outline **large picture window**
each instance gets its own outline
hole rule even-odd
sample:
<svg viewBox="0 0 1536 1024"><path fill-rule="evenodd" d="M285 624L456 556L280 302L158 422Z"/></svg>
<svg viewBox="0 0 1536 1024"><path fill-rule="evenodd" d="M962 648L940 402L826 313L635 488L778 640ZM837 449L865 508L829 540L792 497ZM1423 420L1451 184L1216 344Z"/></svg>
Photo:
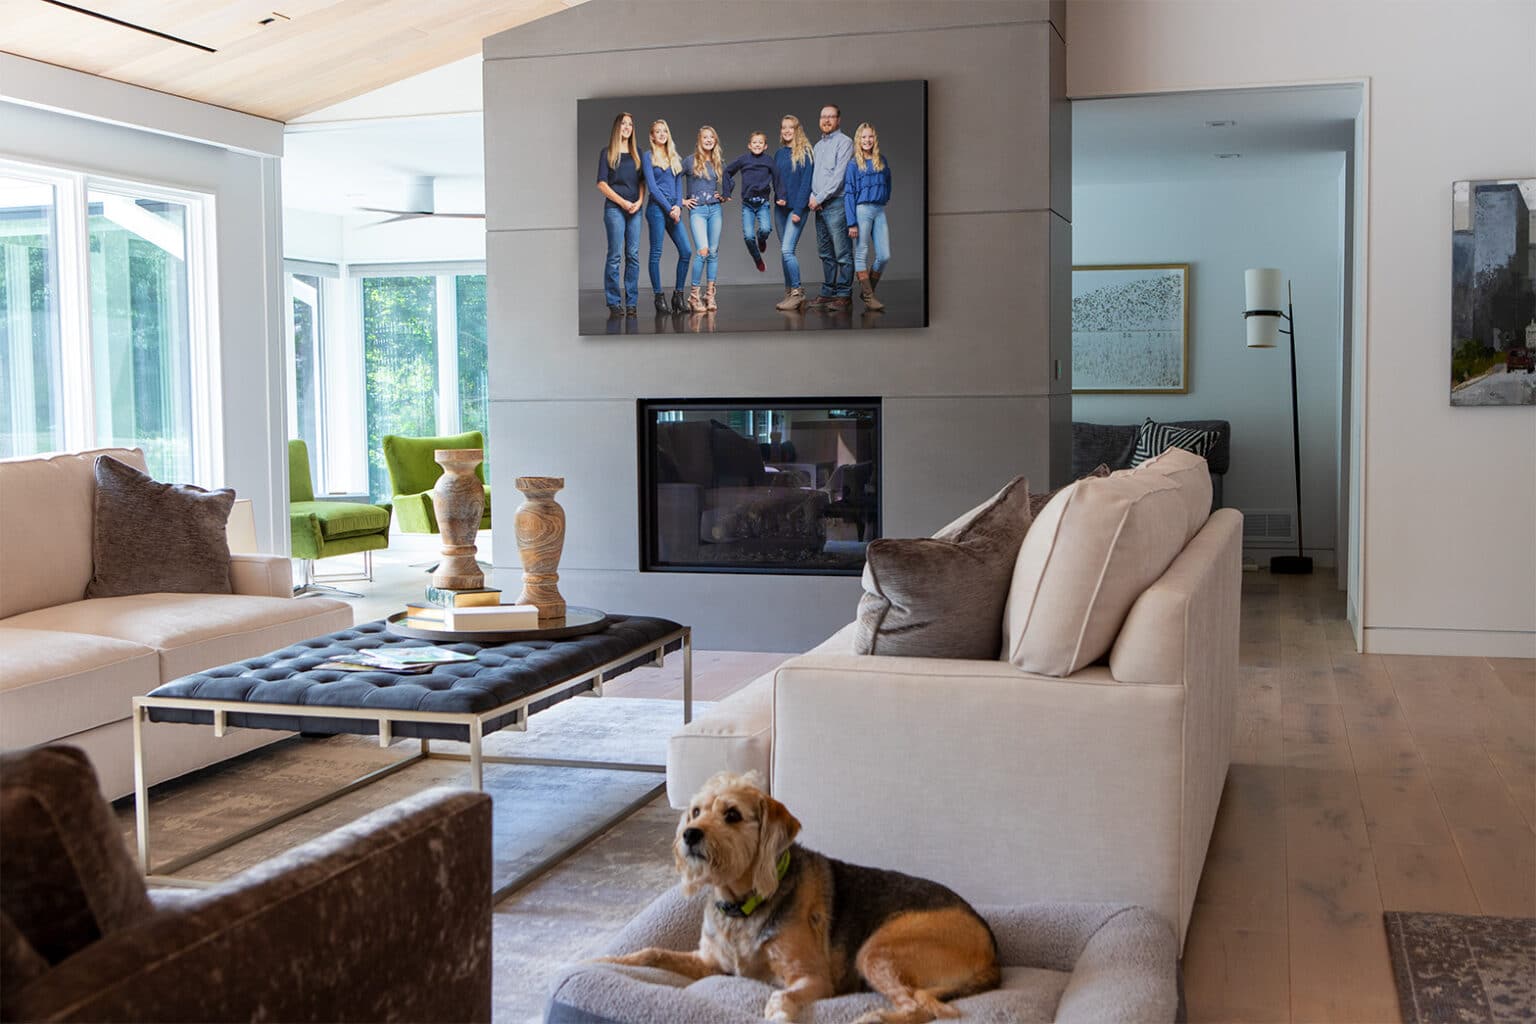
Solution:
<svg viewBox="0 0 1536 1024"><path fill-rule="evenodd" d="M27 165L0 162L0 456L99 446L141 447L151 473L160 479L215 484L220 478L217 358L210 319L212 196Z"/></svg>

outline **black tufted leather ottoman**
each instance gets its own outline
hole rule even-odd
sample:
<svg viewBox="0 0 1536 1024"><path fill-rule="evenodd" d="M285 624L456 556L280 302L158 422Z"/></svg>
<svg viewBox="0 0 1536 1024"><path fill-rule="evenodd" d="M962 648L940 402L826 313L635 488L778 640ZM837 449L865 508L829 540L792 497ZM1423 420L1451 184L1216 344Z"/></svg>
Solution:
<svg viewBox="0 0 1536 1024"><path fill-rule="evenodd" d="M522 728L531 714L586 691L600 692L604 681L643 665L658 664L667 651L682 649L685 723L691 720L691 629L666 619L613 614L603 631L563 640L536 640L498 644L464 643L435 645L477 655L475 660L442 664L429 673L414 675L320 669L320 664L365 649L435 646L391 632L383 621L370 622L296 644L263 656L182 677L135 698L133 716L138 844L141 867L150 878L147 788L145 784L143 729L144 721L212 725L219 736L229 727L259 728L327 735L347 733L379 736L381 747L398 738L420 738L421 752L241 833L157 868L164 876L423 758L442 757L469 761L473 786L482 788L482 763L530 763L529 759L485 756L480 748L484 736L510 726ZM631 765L573 760L532 759L532 763L664 772L664 765ZM468 741L469 754L432 752L430 740Z"/></svg>

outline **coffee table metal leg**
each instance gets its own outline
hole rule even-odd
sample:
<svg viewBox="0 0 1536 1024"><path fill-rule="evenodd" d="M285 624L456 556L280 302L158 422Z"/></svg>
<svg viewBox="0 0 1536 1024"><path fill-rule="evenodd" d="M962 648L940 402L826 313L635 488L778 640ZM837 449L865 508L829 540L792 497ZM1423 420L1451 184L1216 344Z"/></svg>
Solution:
<svg viewBox="0 0 1536 1024"><path fill-rule="evenodd" d="M692 718L692 696L693 686L691 627L683 630L682 646L683 668L683 719L684 725L690 723Z"/></svg>
<svg viewBox="0 0 1536 1024"><path fill-rule="evenodd" d="M482 750L483 734L483 724L479 718L472 718L469 725L470 767L472 787L483 792L483 754Z"/></svg>
<svg viewBox="0 0 1536 1024"><path fill-rule="evenodd" d="M149 838L148 803L143 744L143 727L145 708L135 705L132 710L132 731L134 758L135 814L137 851L141 874L147 875L149 871Z"/></svg>

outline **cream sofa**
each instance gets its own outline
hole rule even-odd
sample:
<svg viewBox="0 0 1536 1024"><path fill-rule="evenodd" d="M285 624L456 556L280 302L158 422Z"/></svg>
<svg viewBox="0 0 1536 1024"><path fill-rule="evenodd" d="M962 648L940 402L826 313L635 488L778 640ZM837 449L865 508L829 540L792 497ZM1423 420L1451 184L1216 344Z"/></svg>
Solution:
<svg viewBox="0 0 1536 1024"><path fill-rule="evenodd" d="M1010 662L853 655L853 624L747 686L671 738L668 759L668 798L679 808L713 771L758 769L803 825L803 842L830 855L938 879L976 903L1003 905L1045 900L1130 902L1156 910L1183 940L1230 758L1238 650L1242 517L1235 510L1218 510L1202 521L1157 580L1135 597L1106 657L1062 677L1026 672ZM1209 477L1191 502L1209 501ZM1021 551L1014 587L1026 559Z"/></svg>
<svg viewBox="0 0 1536 1024"><path fill-rule="evenodd" d="M146 464L139 449L105 449L0 461L0 723L0 748L13 749L64 740L86 751L110 800L133 792L131 700L166 681L194 671L264 653L353 624L351 608L343 602L317 598L293 600L290 559L276 555L231 555L232 594L150 594L85 600L91 576L95 457L105 453L143 470ZM285 734L262 730L234 730L217 740L210 729L152 723L146 726L149 782L158 782L283 738Z"/></svg>

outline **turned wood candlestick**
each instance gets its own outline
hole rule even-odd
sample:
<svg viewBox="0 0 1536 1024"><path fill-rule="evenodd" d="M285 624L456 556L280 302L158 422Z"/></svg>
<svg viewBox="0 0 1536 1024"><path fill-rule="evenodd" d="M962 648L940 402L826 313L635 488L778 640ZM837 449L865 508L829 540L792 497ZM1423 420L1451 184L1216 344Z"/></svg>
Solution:
<svg viewBox="0 0 1536 1024"><path fill-rule="evenodd" d="M432 499L440 535L442 560L432 574L432 585L438 588L462 590L484 587L484 575L476 559L477 548L475 542L484 509L485 498L484 487L474 471L483 459L483 449L439 449L434 451L434 460L445 469L433 488Z"/></svg>
<svg viewBox="0 0 1536 1024"><path fill-rule="evenodd" d="M515 536L524 572L522 589L516 603L537 605L541 622L566 617L566 602L558 588L558 567L563 547L565 528L565 511L554 499L554 494L564 487L564 478L544 477L517 477L514 485L527 498L514 515Z"/></svg>

